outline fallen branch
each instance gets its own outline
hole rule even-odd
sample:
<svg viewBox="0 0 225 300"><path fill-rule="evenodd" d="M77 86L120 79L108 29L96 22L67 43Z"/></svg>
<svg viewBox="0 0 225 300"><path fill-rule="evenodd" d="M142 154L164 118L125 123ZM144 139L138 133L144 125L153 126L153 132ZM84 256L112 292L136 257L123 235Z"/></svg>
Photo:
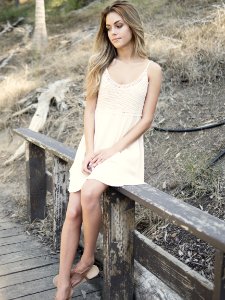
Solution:
<svg viewBox="0 0 225 300"><path fill-rule="evenodd" d="M68 83L71 82L71 79L64 79L55 82L49 85L47 89L42 92L38 98L37 108L35 113L31 121L29 128L30 129L36 132L38 132L42 130L45 124L49 110L50 103L53 98L55 99L57 108L60 111L66 110L67 106L64 100L65 96L65 94L67 91L69 87ZM23 155L25 151L25 141L16 151L4 164L4 166L7 165Z"/></svg>
<svg viewBox="0 0 225 300"><path fill-rule="evenodd" d="M18 116L30 110L30 109L37 108L38 104L32 104L30 105L19 111L18 111L11 116L13 117Z"/></svg>
<svg viewBox="0 0 225 300"><path fill-rule="evenodd" d="M13 56L15 52L13 52L15 51L11 52L9 56L4 58L0 60L0 69L5 67L11 59Z"/></svg>
<svg viewBox="0 0 225 300"><path fill-rule="evenodd" d="M4 29L0 32L0 36L7 32L10 32L11 31L25 20L24 19L23 17L20 17L18 20L11 25L9 21L7 21L7 23L4 27Z"/></svg>
<svg viewBox="0 0 225 300"><path fill-rule="evenodd" d="M25 107L30 105L34 102L37 102L36 95L39 91L37 88L36 90L30 93L26 96L18 101L17 104L21 105L19 106L23 106Z"/></svg>

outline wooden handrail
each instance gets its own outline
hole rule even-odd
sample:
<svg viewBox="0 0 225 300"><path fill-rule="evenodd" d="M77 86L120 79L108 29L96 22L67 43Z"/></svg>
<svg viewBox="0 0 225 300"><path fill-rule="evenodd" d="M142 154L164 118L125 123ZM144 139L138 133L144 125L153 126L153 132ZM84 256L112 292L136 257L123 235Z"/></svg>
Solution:
<svg viewBox="0 0 225 300"><path fill-rule="evenodd" d="M73 163L72 162L76 154L76 150L69 147L60 142L57 141L52 138L42 134L38 132L35 132L27 128L21 128L17 129L13 129L15 133L31 143L49 152L67 162Z"/></svg>
<svg viewBox="0 0 225 300"><path fill-rule="evenodd" d="M104 299L131 299L133 292L133 256L141 263L145 262L146 268L155 274L168 285L179 293L185 293L185 299L205 299L222 300L225 293L225 270L225 222L203 211L146 184L141 185L108 188L104 194L103 207L104 241L103 249L104 255ZM45 218L45 197L48 185L52 186L49 190L53 192L54 206L54 244L58 250L60 239L60 234L65 215L68 198L67 186L68 178L68 164L72 163L76 154L75 150L42 134L24 128L20 128L13 131L28 142L27 148L27 176L28 198L28 213L31 221L37 218ZM189 268L168 255L166 256L159 246L155 246L139 233L134 231L134 206L135 202L150 209L162 217L167 219L203 240L216 248L215 276L214 285ZM45 170L45 150L53 155L53 170L52 175ZM157 264L163 263L168 267L167 273L163 268L157 268ZM157 263L153 265L146 255L154 256ZM171 283L168 277L169 271L175 277ZM175 273L180 274L177 278ZM157 275L158 270L162 271Z"/></svg>
<svg viewBox="0 0 225 300"><path fill-rule="evenodd" d="M205 241L215 247L225 252L225 222L222 220L217 218L212 215L170 195L159 190L147 184L142 185L121 187L117 189L124 195L145 207L150 209L156 213L164 218L167 218L187 231L193 234L197 237Z"/></svg>
<svg viewBox="0 0 225 300"><path fill-rule="evenodd" d="M193 234L197 237L207 242L217 248L225 252L225 222L197 208L155 188L147 184L131 186L126 186L115 188L117 190L122 194L151 210L163 217L169 219L174 223ZM24 128L14 130L16 133L30 142L46 150L60 158L70 163L73 161L76 151L71 148L60 143L51 138Z"/></svg>

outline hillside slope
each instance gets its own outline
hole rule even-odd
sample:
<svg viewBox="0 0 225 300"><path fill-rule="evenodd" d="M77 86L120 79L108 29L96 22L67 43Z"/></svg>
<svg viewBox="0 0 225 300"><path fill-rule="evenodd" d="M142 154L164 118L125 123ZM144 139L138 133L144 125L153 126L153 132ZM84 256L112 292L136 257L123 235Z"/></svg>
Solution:
<svg viewBox="0 0 225 300"><path fill-rule="evenodd" d="M225 34L225 7L221 1L201 0L180 1L171 0L130 1L137 5L143 18L150 58L162 66L164 77L161 93L153 126L169 128L179 128L196 127L225 119L225 86L224 82L225 68L224 52ZM42 57L37 56L31 49L30 30L34 24L30 13L22 25L3 35L0 41L0 61L14 53L7 66L1 68L0 85L2 92L0 96L0 155L3 162L14 152L20 142L13 134L12 129L18 127L28 127L34 112L33 108L20 116L13 115L23 108L17 102L29 94L35 103L40 92L35 90L40 87L44 88L58 79L71 78L73 83L66 95L67 110L59 112L53 100L43 133L59 140L72 147L77 147L82 134L84 97L83 92L83 83L87 62L90 54L101 8L113 1L95 1L81 10L64 13L61 6L61 14L52 16L50 8L46 11L49 40L49 47ZM211 129L188 133L172 133L149 130L145 135L146 182L190 203L195 206L225 220L225 183L225 157L211 168L207 167L208 162L224 148L225 127L221 126ZM165 241L165 223L150 212L137 207L137 227L142 232L208 278L213 279L212 264L213 250L203 243L194 239L171 225L167 226L167 237ZM6 167L1 166L1 180L6 191L11 190L14 207L10 204L8 209L16 218L25 219L25 185L24 158ZM51 241L50 214L43 224L29 226ZM194 258L187 253L196 252L197 247L202 250ZM51 200L49 199L49 211L51 211ZM182 257L177 253L182 249ZM47 163L51 163L50 157Z"/></svg>

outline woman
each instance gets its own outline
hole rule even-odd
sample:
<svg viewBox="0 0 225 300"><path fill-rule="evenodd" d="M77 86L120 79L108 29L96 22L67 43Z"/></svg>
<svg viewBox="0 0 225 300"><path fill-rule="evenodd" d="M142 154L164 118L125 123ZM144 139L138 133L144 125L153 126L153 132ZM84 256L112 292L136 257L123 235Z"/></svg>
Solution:
<svg viewBox="0 0 225 300"><path fill-rule="evenodd" d="M101 221L101 210L99 198L108 186L116 186L144 184L144 157L143 134L151 126L160 90L161 80L161 67L153 61L148 60L145 48L143 28L138 14L135 8L128 1L116 1L102 12L100 27L95 42L95 54L90 58L86 80L86 105L84 115L84 133L78 148L75 160L70 170L69 200L66 217L62 232L59 274L57 278L57 288L56 300L70 299L73 289L86 278L91 278L98 273L97 267L93 266L96 243ZM84 234L84 252L79 262L71 272L71 268L78 245L82 222Z"/></svg>

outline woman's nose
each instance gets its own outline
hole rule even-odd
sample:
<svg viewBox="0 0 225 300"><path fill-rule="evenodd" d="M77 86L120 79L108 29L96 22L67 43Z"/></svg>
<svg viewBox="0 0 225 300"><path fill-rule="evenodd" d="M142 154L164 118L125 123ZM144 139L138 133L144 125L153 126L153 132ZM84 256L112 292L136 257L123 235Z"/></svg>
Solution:
<svg viewBox="0 0 225 300"><path fill-rule="evenodd" d="M117 32L116 28L114 27L112 27L111 32L112 30L112 34L116 34Z"/></svg>

